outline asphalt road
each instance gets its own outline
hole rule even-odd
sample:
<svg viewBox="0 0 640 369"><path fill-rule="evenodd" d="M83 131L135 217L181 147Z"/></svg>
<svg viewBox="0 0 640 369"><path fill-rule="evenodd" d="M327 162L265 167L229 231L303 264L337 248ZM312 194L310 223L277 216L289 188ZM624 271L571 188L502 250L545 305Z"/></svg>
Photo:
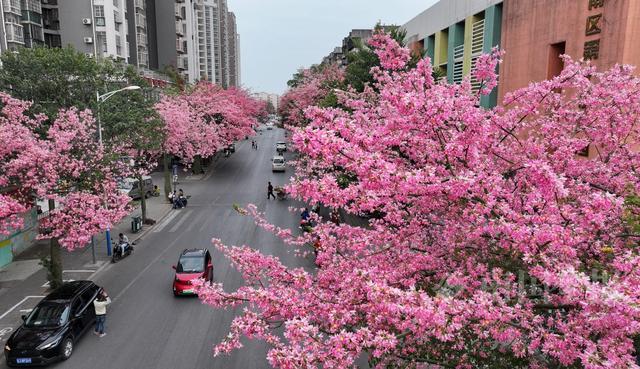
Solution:
<svg viewBox="0 0 640 369"><path fill-rule="evenodd" d="M285 184L292 173L291 167L284 173L272 173L270 161L275 152L275 142L284 138L283 129L266 130L255 138L260 146L258 151L252 150L250 140L238 142L234 154L215 163L212 175L182 187L191 197L188 208L175 210L137 245L133 255L104 269L94 279L100 285L104 286L114 301L109 307L106 326L107 336L100 338L88 332L78 343L72 356L68 361L52 365L52 368L84 369L91 368L138 369L270 368L265 358L268 347L263 342L244 341L245 347L228 356L213 358L212 347L227 335L231 321L241 308L233 310L218 310L203 304L196 298L174 298L171 288L174 271L171 266L176 264L180 252L186 248L207 248L212 252L214 265L214 280L223 283L228 291L242 285L242 277L210 243L212 237L220 238L228 245L248 245L280 258L286 265L312 268L313 260L298 257L276 237L258 228L250 217L240 215L232 209L232 204L255 203L274 224L293 228L297 226L299 216L288 211L288 206L299 205L289 201L266 200L266 185L270 179L274 185Z"/></svg>

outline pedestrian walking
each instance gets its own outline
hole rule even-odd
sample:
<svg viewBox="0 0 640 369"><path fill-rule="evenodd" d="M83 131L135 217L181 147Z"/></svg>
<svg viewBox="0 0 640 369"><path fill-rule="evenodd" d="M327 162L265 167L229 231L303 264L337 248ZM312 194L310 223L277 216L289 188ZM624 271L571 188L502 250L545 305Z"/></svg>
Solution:
<svg viewBox="0 0 640 369"><path fill-rule="evenodd" d="M276 198L273 192L273 186L269 180L267 189L268 191L267 197L269 200L272 195L273 199L277 199Z"/></svg>
<svg viewBox="0 0 640 369"><path fill-rule="evenodd" d="M93 302L95 311L96 319L96 327L94 333L100 337L104 337L106 335L105 331L106 311L106 306L111 303L111 300L104 289L101 289L97 297Z"/></svg>

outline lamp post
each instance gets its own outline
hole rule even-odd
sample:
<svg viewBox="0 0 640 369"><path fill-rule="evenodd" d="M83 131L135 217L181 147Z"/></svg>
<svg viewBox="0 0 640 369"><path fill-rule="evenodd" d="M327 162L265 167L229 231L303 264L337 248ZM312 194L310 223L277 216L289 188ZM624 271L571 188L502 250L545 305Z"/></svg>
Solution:
<svg viewBox="0 0 640 369"><path fill-rule="evenodd" d="M103 146L102 131L100 116L100 110L99 108L100 104L119 92L133 90L138 90L142 87L136 85L132 85L100 95L100 93L96 91L97 111L98 134L99 144L101 150ZM111 243L110 230L111 229L107 228L105 233L107 246L107 255L111 257L112 251L112 247ZM94 259L94 265L95 263L95 257ZM93 248L93 241L92 246Z"/></svg>

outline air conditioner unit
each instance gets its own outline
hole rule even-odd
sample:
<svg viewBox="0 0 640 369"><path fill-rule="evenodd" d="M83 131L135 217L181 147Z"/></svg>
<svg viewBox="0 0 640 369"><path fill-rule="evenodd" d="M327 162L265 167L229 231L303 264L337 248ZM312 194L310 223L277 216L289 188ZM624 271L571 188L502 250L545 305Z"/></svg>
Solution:
<svg viewBox="0 0 640 369"><path fill-rule="evenodd" d="M84 18L83 17L82 22L84 25L88 25L92 24L92 22L91 18Z"/></svg>
<svg viewBox="0 0 640 369"><path fill-rule="evenodd" d="M85 53L85 56L88 58L94 58L94 54L92 53Z"/></svg>
<svg viewBox="0 0 640 369"><path fill-rule="evenodd" d="M91 37L84 37L84 42L88 44L93 43L93 38Z"/></svg>

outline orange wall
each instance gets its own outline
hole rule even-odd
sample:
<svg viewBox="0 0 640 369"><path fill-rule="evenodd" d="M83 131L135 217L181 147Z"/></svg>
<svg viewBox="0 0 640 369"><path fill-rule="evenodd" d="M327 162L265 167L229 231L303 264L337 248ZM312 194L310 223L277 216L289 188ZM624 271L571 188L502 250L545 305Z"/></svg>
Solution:
<svg viewBox="0 0 640 369"><path fill-rule="evenodd" d="M561 42L566 42L565 52L575 60L582 59L585 41L600 39L600 50L598 59L592 61L599 69L608 68L617 63L640 65L640 0L605 0L603 8L588 10L589 0L505 0L503 7L501 47L507 52L500 67L500 83L498 101L502 101L506 93L526 86L531 82L547 79L550 45ZM599 23L602 33L594 35L585 36L587 16L601 13L603 17Z"/></svg>

